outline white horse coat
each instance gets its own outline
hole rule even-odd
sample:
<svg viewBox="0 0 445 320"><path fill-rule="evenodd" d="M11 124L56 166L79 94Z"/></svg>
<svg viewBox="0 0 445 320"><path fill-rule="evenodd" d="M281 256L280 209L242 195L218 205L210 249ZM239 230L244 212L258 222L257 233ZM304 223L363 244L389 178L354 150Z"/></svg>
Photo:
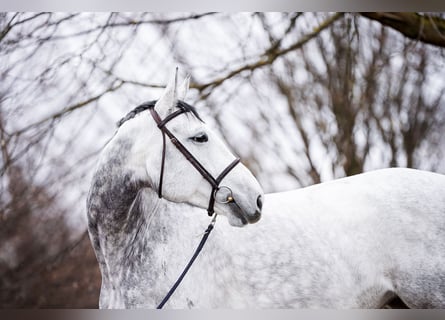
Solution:
<svg viewBox="0 0 445 320"><path fill-rule="evenodd" d="M241 228L232 227L241 224L232 213L243 214L258 209L255 200L261 192L255 180L243 166L230 172L225 182L232 187L240 205L236 208L222 205L214 208L227 218L220 216L206 245L182 283L166 305L171 308L374 308L381 307L397 294L409 307L445 307L445 176L413 169L384 169L337 180L293 191L265 195L262 217L258 223ZM167 164L165 182L166 199L159 199L155 193L159 170L149 171L153 167L159 168L159 147L150 153L143 151L161 138L145 111L126 122L103 152L90 192L88 203L89 232L101 268L102 280L100 308L154 308L169 290L188 261L209 221L204 209L208 200L204 196L208 186L190 166L181 171L179 165L188 163L178 155L174 163ZM191 128L197 120L181 115ZM233 156L225 155L219 168L223 168ZM218 159L214 152L210 152L208 166ZM166 157L176 157L171 145ZM204 147L189 144L197 152ZM158 102L155 107L162 113L162 105ZM208 143L217 143L210 135ZM156 163L146 160L157 157ZM174 183L183 179L190 182Z"/></svg>

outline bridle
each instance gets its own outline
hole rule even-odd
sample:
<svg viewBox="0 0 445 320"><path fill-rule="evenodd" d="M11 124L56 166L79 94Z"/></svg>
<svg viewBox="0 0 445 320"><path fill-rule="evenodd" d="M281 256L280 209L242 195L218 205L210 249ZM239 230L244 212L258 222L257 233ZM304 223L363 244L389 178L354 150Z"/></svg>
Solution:
<svg viewBox="0 0 445 320"><path fill-rule="evenodd" d="M158 190L158 194L159 198L162 198L162 189L165 164L166 146L166 135L173 144L184 156L211 186L212 190L209 198L209 202L207 210L209 216L214 215L214 204L217 197L216 196L218 191L223 188L229 191L226 199L218 202L223 203L229 203L234 201L231 189L226 186L221 187L219 186L221 182L228 173L241 161L238 157L233 161L219 174L217 178L214 178L205 168L187 149L174 135L166 126L167 123L178 116L189 111L184 109L180 109L170 114L162 120L154 108L154 105L150 105L149 108L151 114L158 127L162 133L163 141L162 158Z"/></svg>
<svg viewBox="0 0 445 320"><path fill-rule="evenodd" d="M148 105L148 107L152 116L158 127L162 131L163 143L161 166L158 190L158 194L159 198L162 198L162 190L165 165L166 145L166 135L173 144L184 156L211 186L212 190L209 198L209 202L207 210L209 216L213 216L213 219L205 231L201 240L192 257L177 280L161 302L157 307L157 309L162 309L162 308L172 295L183 279L186 274L201 251L211 232L213 230L216 219L216 215L214 212L214 207L215 201L221 203L230 203L235 201L233 197L232 191L229 187L220 185L225 176L240 162L239 157L232 161L215 179L205 168L187 149L174 135L166 126L167 123L176 117L184 113L189 112L185 109L181 108L162 119L156 111L153 104ZM228 190L227 197L222 200L218 199L217 192L224 189Z"/></svg>

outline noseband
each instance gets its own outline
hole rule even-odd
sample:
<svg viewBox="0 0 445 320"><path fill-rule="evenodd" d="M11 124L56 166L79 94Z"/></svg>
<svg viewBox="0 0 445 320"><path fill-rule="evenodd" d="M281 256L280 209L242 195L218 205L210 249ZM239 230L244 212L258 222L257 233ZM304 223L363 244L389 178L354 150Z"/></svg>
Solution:
<svg viewBox="0 0 445 320"><path fill-rule="evenodd" d="M184 156L202 176L202 177L208 181L212 188L212 190L209 198L209 202L207 210L209 216L212 216L214 212L214 205L217 192L222 188L229 190L229 196L223 201L218 201L216 202L226 203L233 202L233 197L231 189L227 186L219 187L220 184L224 177L241 161L238 157L231 163L219 174L217 178L214 178L204 167L186 148L174 135L166 126L167 123L176 117L189 111L184 109L180 109L170 114L164 119L162 120L154 108L154 105L150 105L149 108L151 114L158 127L162 131L163 141L162 160L160 174L158 192L159 198L162 198L162 188L165 163L166 145L166 137L167 135L173 144Z"/></svg>

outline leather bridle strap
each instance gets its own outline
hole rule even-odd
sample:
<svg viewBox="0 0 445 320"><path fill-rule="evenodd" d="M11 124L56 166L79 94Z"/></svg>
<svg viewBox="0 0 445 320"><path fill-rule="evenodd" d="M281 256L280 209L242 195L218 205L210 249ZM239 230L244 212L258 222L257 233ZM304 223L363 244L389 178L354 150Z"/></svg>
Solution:
<svg viewBox="0 0 445 320"><path fill-rule="evenodd" d="M166 126L167 123L179 115L188 111L184 109L180 109L167 116L163 121L154 109L154 106L150 106L149 109L151 114L159 129L161 130L163 138L163 142L162 159L158 191L158 196L162 199L162 187L165 164L166 148L166 137L167 135L173 144L184 156L202 176L202 177L208 181L212 188L208 207L207 211L209 215L214 217L205 232L198 246L189 262L177 280L162 301L157 307L157 309L162 309L165 304L173 294L185 276L202 249L214 227L216 215L213 215L214 211L214 205L219 186L221 182L228 173L241 161L238 157L233 161L220 173L216 179L207 171L204 167L186 148L168 129ZM224 187L230 189L230 195L225 203L234 202L230 188Z"/></svg>
<svg viewBox="0 0 445 320"><path fill-rule="evenodd" d="M203 248L210 234L214 227L216 220L216 214L208 226L204 233L200 242L193 255L181 274L180 275L177 280L157 307L157 309L162 309L165 304L170 298L178 287L196 259Z"/></svg>
<svg viewBox="0 0 445 320"><path fill-rule="evenodd" d="M150 112L158 127L161 131L163 135L163 144L162 159L158 191L158 196L162 199L162 187L165 164L166 142L165 136L168 136L170 140L173 144L185 157L202 176L202 177L208 181L212 188L212 190L207 211L210 217L213 215L214 211L215 193L219 190L219 185L225 176L241 161L238 157L224 169L216 179L207 171L204 167L168 129L166 126L167 123L179 115L188 111L180 109L172 113L162 120L156 111L153 106L149 108Z"/></svg>

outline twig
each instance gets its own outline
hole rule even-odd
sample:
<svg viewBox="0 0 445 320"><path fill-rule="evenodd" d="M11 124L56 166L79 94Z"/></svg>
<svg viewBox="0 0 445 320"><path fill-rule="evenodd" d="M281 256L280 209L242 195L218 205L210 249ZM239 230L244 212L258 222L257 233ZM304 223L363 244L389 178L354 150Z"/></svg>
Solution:
<svg viewBox="0 0 445 320"><path fill-rule="evenodd" d="M191 87L196 89L202 92L207 89L213 89L217 87L227 80L239 74L244 71L252 71L261 67L272 64L277 58L290 52L300 48L308 42L315 37L322 31L328 27L343 16L345 13L337 13L324 21L310 33L306 35L301 39L297 42L281 50L272 48L268 48L263 54L261 54L257 61L247 64L236 69L230 72L224 76L211 81L204 84L192 84Z"/></svg>
<svg viewBox="0 0 445 320"><path fill-rule="evenodd" d="M70 113L100 99L104 94L118 90L125 82L119 81L118 80L118 84L107 89L99 94L88 99L68 107L45 118L38 121L26 127L16 131L10 135L13 136L18 136L31 129L39 126L49 121L53 121L63 116L68 113Z"/></svg>

